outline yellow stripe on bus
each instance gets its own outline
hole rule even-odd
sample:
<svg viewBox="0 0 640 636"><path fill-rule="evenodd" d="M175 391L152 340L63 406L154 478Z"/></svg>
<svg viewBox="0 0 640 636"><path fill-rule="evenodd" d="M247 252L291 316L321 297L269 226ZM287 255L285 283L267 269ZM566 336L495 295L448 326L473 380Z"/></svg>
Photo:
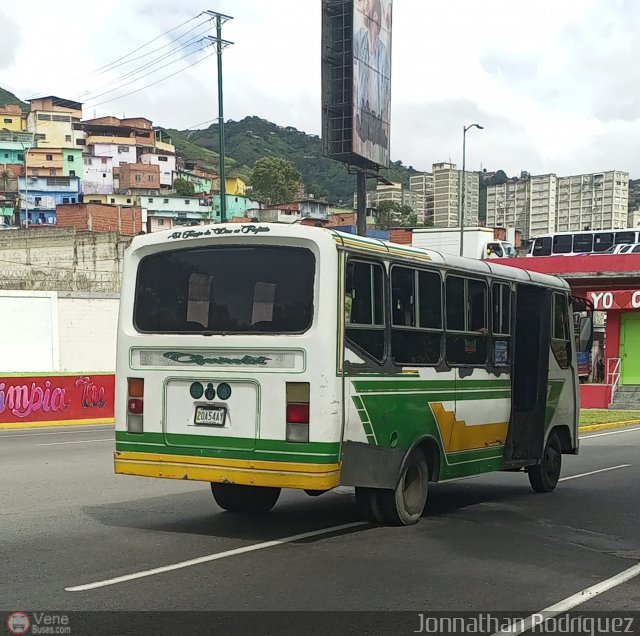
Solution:
<svg viewBox="0 0 640 636"><path fill-rule="evenodd" d="M340 464L311 464L196 457L134 452L116 451L114 458L115 472L121 474L174 479L184 479L209 482L317 490L327 490L338 485L340 480Z"/></svg>

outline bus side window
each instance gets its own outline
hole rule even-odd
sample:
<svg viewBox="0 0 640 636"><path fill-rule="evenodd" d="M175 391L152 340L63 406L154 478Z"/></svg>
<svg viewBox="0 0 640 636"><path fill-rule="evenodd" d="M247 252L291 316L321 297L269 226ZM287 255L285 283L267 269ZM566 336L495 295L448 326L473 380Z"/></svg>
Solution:
<svg viewBox="0 0 640 636"><path fill-rule="evenodd" d="M571 333L569 321L567 299L565 295L558 293L554 293L552 309L553 313L552 318L552 332L551 347L555 357L560 367L565 369L569 367L571 362Z"/></svg>
<svg viewBox="0 0 640 636"><path fill-rule="evenodd" d="M446 281L446 359L448 363L456 365L467 365L482 366L486 364L488 345L487 300L487 285L484 281L452 275L448 275Z"/></svg>
<svg viewBox="0 0 640 636"><path fill-rule="evenodd" d="M438 364L441 354L442 332L442 305L441 301L442 289L441 279L439 273L397 266L391 267L392 311L391 351L394 364Z"/></svg>
<svg viewBox="0 0 640 636"><path fill-rule="evenodd" d="M384 276L381 264L352 260L347 263L345 282L345 309L346 335L347 339L379 362L384 359L385 344L384 295L383 286Z"/></svg>
<svg viewBox="0 0 640 636"><path fill-rule="evenodd" d="M535 239L533 249L532 256L547 256L551 255L552 249L552 239L549 235L549 237L540 237Z"/></svg>
<svg viewBox="0 0 640 636"><path fill-rule="evenodd" d="M499 283L492 284L492 307L493 363L497 366L509 366L510 360L511 318L511 290L509 284Z"/></svg>

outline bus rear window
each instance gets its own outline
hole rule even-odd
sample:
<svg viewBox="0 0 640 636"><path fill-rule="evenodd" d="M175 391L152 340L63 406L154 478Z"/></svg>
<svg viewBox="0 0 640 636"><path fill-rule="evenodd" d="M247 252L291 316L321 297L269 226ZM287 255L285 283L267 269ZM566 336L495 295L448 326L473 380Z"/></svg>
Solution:
<svg viewBox="0 0 640 636"><path fill-rule="evenodd" d="M162 252L144 258L139 265L134 308L134 325L138 331L151 333L299 333L307 330L311 325L313 314L315 259L312 253L305 248L259 246L250 248L220 247Z"/></svg>

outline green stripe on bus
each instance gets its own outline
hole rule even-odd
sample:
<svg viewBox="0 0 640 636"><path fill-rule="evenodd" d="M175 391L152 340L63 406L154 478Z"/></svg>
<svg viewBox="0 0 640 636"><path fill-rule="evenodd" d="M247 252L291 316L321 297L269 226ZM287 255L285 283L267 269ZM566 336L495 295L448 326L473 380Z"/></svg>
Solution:
<svg viewBox="0 0 640 636"><path fill-rule="evenodd" d="M360 396L353 396L353 400L357 410L367 438L367 441L371 444L376 444L377 442L374 431L367 412L362 400Z"/></svg>
<svg viewBox="0 0 640 636"><path fill-rule="evenodd" d="M247 438L213 437L181 434L169 434L165 437L163 433L153 433L133 434L116 430L116 449L127 451L161 453L176 455L215 457L237 459L254 459L311 463L334 463L339 461L340 444L319 442L301 443L291 443L280 440L266 440Z"/></svg>
<svg viewBox="0 0 640 636"><path fill-rule="evenodd" d="M392 391L420 391L449 390L453 391L486 390L493 389L502 391L511 390L511 380L432 380L396 379L382 379L378 381L372 380L352 380L354 387L358 393Z"/></svg>

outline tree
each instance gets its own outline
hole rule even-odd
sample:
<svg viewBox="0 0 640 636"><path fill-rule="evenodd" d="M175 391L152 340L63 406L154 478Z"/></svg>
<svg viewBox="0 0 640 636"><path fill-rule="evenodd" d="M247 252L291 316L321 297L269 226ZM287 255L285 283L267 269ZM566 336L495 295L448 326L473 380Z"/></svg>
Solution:
<svg viewBox="0 0 640 636"><path fill-rule="evenodd" d="M298 191L301 181L301 176L294 164L287 160L276 157L264 157L256 161L250 180L254 195L257 199L273 205L292 201Z"/></svg>
<svg viewBox="0 0 640 636"><path fill-rule="evenodd" d="M194 183L186 179L182 178L178 178L174 180L173 185L175 191L178 196L190 196L195 194L195 188Z"/></svg>
<svg viewBox="0 0 640 636"><path fill-rule="evenodd" d="M381 229L388 229L392 227L404 226L406 227L415 226L417 223L417 216L413 209L407 205L403 205L395 201L386 200L379 203L378 208L379 213L378 224Z"/></svg>

